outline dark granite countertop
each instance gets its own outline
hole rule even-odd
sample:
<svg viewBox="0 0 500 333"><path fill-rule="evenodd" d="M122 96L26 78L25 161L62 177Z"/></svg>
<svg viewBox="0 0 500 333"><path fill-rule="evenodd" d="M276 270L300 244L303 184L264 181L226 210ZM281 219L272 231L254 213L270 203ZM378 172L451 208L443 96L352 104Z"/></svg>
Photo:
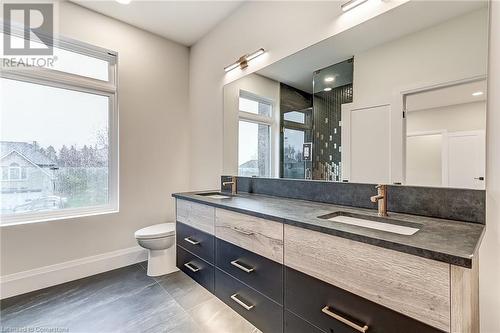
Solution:
<svg viewBox="0 0 500 333"><path fill-rule="evenodd" d="M471 268L473 257L478 249L484 232L485 225L389 212L389 219L395 220L395 224L412 226L417 223L420 230L413 235L408 236L326 220L317 217L339 211L355 214L361 214L377 217L377 210L321 203L309 201L246 193L240 193L228 199L218 199L206 197L197 194L218 191L199 191L173 194L173 197L205 204L266 219L272 220L361 242L448 263L462 267Z"/></svg>

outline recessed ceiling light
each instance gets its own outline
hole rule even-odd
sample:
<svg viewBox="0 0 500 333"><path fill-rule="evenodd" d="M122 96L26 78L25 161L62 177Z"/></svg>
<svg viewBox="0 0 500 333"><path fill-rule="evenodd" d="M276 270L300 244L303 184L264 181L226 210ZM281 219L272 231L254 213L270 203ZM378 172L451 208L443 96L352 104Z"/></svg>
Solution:
<svg viewBox="0 0 500 333"><path fill-rule="evenodd" d="M331 76L329 77L325 77L324 81L327 82L333 82L335 79L336 78Z"/></svg>
<svg viewBox="0 0 500 333"><path fill-rule="evenodd" d="M124 4L125 5L130 3L132 1L130 0L117 0L115 1L121 4Z"/></svg>
<svg viewBox="0 0 500 333"><path fill-rule="evenodd" d="M331 87L328 87L323 89L325 92L331 91L333 89Z"/></svg>
<svg viewBox="0 0 500 333"><path fill-rule="evenodd" d="M483 95L483 92L482 91L479 91L472 93L472 96L476 97L479 96Z"/></svg>
<svg viewBox="0 0 500 333"><path fill-rule="evenodd" d="M364 3L369 0L351 0L342 4L341 7L342 11L346 12Z"/></svg>

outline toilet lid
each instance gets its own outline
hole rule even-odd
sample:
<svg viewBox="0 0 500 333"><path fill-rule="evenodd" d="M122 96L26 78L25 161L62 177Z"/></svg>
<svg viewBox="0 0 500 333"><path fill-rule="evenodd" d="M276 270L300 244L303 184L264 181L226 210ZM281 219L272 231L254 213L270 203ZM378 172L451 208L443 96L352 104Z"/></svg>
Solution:
<svg viewBox="0 0 500 333"><path fill-rule="evenodd" d="M146 239L159 238L168 236L175 235L175 223L162 223L160 224L153 225L140 229L135 232L135 238Z"/></svg>

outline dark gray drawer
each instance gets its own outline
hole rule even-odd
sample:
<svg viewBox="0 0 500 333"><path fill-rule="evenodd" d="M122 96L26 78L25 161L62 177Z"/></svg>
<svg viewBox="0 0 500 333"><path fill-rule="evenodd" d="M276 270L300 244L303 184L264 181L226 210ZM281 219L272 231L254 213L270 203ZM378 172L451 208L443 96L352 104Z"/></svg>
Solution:
<svg viewBox="0 0 500 333"><path fill-rule="evenodd" d="M216 296L245 318L264 333L278 333L282 332L283 318L283 307L265 296L220 270L221 269L215 268L215 292Z"/></svg>
<svg viewBox="0 0 500 333"><path fill-rule="evenodd" d="M225 241L217 238L216 241L216 266L236 278L260 292L271 298L279 304L283 304L283 266L278 263Z"/></svg>
<svg viewBox="0 0 500 333"><path fill-rule="evenodd" d="M324 333L324 332L315 327L301 318L297 316L289 311L285 311L284 333Z"/></svg>
<svg viewBox="0 0 500 333"><path fill-rule="evenodd" d="M176 229L176 237L177 245L181 246L187 250L210 263L214 264L214 236L180 222L177 222Z"/></svg>
<svg viewBox="0 0 500 333"><path fill-rule="evenodd" d="M208 290L213 293L214 289L214 266L210 264L202 259L187 251L181 247L177 245L177 267L197 282Z"/></svg>
<svg viewBox="0 0 500 333"><path fill-rule="evenodd" d="M409 333L442 332L437 329L353 294L285 266L285 308L305 319L325 332L338 333L359 333L359 331L334 318L337 315L361 327L367 324L369 333L398 333L402 332ZM331 314L324 313L323 309Z"/></svg>

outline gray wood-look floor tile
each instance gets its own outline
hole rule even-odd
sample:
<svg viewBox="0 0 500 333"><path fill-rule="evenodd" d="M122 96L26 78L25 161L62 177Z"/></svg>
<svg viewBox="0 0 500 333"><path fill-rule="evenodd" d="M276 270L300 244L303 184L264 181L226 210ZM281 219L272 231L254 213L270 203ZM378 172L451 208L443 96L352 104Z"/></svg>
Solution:
<svg viewBox="0 0 500 333"><path fill-rule="evenodd" d="M189 310L194 307L204 302L216 298L213 295L200 285L190 278L182 271L180 271L158 278L157 281L185 310Z"/></svg>
<svg viewBox="0 0 500 333"><path fill-rule="evenodd" d="M259 330L229 307L217 298L212 299L204 302L188 311L189 315L203 328L205 332L216 333L259 333Z"/></svg>
<svg viewBox="0 0 500 333"><path fill-rule="evenodd" d="M10 328L67 328L71 332L97 333L120 332L133 332L200 333L212 332L251 333L258 332L253 326L182 272L175 273L155 279L146 275L146 265L138 264L130 266L4 300L0 301L0 328L4 331Z"/></svg>

